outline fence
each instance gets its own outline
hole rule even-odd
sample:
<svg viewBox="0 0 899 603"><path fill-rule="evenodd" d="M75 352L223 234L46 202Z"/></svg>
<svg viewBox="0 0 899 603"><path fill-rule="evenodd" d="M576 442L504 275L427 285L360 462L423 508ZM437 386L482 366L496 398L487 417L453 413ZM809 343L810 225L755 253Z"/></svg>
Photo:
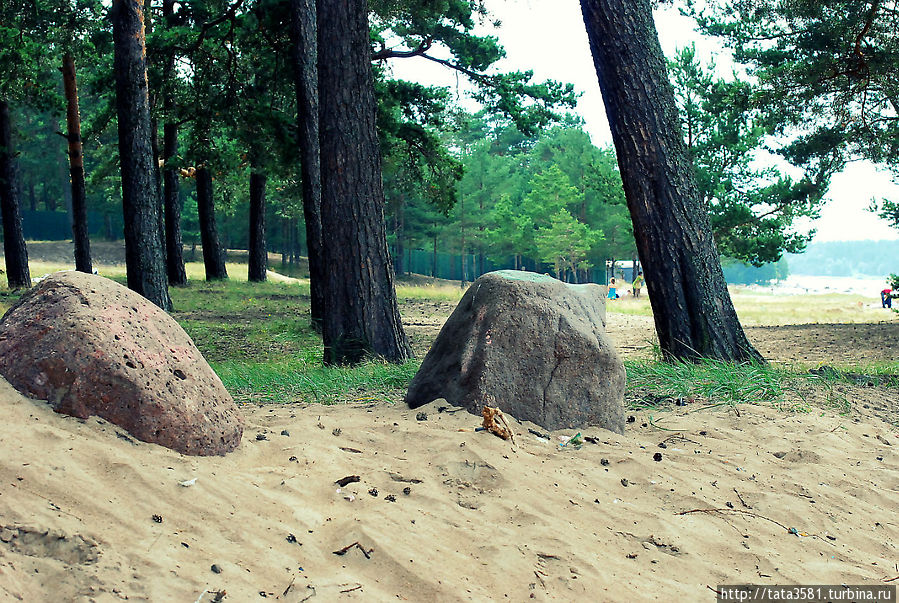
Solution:
<svg viewBox="0 0 899 603"><path fill-rule="evenodd" d="M71 218L67 212L25 210L21 212L24 237L28 240L66 240L72 238ZM98 212L88 212L88 227L90 236L115 239L122 239L124 228L122 216L117 214L106 214Z"/></svg>
<svg viewBox="0 0 899 603"><path fill-rule="evenodd" d="M450 280L463 280L463 255L406 248L402 262L403 271ZM66 240L72 237L70 218L68 212L33 211L27 210L22 212L24 236L29 240ZM124 229L122 216L117 213L88 212L89 236L111 239L122 239ZM500 261L476 254L466 254L464 264L464 280L470 282L486 272L516 268L515 258L510 256ZM243 215L228 216L223 214L218 218L222 243L231 248L244 248L247 243L246 222L248 218ZM269 226L268 245L271 251L281 251L284 246L282 223L273 212L267 221ZM551 265L522 257L519 264L522 269L535 272L550 273L554 270ZM606 285L607 277L605 266L589 268L586 274L586 281ZM629 281L634 277L629 261L622 270L620 262L615 274ZM303 228L298 228L298 243L303 247ZM576 280L571 274L567 280L584 282L584 274L579 274ZM398 269L401 263L396 261L396 249L391 249ZM186 236L185 243L190 244Z"/></svg>

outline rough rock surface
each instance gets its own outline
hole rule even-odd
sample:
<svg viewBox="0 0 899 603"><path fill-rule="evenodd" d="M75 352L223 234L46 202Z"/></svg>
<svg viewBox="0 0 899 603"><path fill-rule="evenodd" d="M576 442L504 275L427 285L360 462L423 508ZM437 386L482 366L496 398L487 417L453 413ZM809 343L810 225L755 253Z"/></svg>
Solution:
<svg viewBox="0 0 899 603"><path fill-rule="evenodd" d="M59 272L48 277L28 293L0 319L0 372L17 390L33 398L47 400L57 412L83 418L96 415L118 425L140 440L156 443L188 455L222 455L236 448L242 436L243 420L234 401L183 329L167 314L140 295L108 279L79 272Z"/></svg>
<svg viewBox="0 0 899 603"><path fill-rule="evenodd" d="M405 400L412 409L441 397L478 415L484 405L496 406L521 420L529 420L549 430L597 425L619 433L624 429L624 396L625 374L623 364L605 333L605 289L597 285L568 285L548 276L518 271L498 271L483 275L473 283L445 324L410 385Z"/></svg>

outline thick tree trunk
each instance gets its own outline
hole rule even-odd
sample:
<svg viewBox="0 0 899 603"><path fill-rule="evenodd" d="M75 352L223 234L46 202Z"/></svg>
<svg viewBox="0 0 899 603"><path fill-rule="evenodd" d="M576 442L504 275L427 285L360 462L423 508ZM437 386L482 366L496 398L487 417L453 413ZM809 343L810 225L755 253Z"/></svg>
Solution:
<svg viewBox="0 0 899 603"><path fill-rule="evenodd" d="M393 271L386 241L380 152L375 125L376 111L370 58L368 10L365 0L338 2L320 0L317 4L319 61L321 192L321 218L323 237L323 264L330 269L324 277L325 311L323 322L324 357L326 363L338 364L359 362L369 355L376 355L393 362L404 362L413 355L402 326L395 292Z"/></svg>
<svg viewBox="0 0 899 603"><path fill-rule="evenodd" d="M0 99L0 216L2 216L4 241L4 250L8 284L10 289L26 288L31 286L27 252L23 233L20 207L17 165L12 143L12 126L8 103L4 99Z"/></svg>
<svg viewBox="0 0 899 603"><path fill-rule="evenodd" d="M256 169L251 172L249 186L250 190L248 280L254 282L264 282L266 278L268 253L267 255L265 220L266 186L266 176Z"/></svg>
<svg viewBox="0 0 899 603"><path fill-rule="evenodd" d="M321 195L321 163L319 151L319 118L317 20L315 0L290 0L291 12L291 34L297 103L298 141L300 151L303 206L310 277L311 315L312 323L319 326L323 317L324 299L323 290L324 268L322 252Z"/></svg>
<svg viewBox="0 0 899 603"><path fill-rule="evenodd" d="M211 175L207 167L199 167L196 172L196 187L199 223L206 276L206 280L218 280L227 278L224 256L220 247L215 215L213 188Z"/></svg>
<svg viewBox="0 0 899 603"><path fill-rule="evenodd" d="M708 358L730 361L763 361L746 338L730 299L706 210L700 201L680 127L673 93L653 21L650 0L581 0L583 15L616 150L639 253L643 266L661 348L666 358L694 360Z"/></svg>
<svg viewBox="0 0 899 603"><path fill-rule="evenodd" d="M149 103L142 5L141 0L114 0L110 11L114 40L114 64L119 140L128 286L165 310L171 309L171 302L168 295L164 248L159 226L159 202L154 161Z"/></svg>
<svg viewBox="0 0 899 603"><path fill-rule="evenodd" d="M72 227L76 270L92 274L92 267L88 229L85 180L78 94L74 59L70 53L66 53L63 58L62 70L67 107L67 131L68 151L72 197Z"/></svg>

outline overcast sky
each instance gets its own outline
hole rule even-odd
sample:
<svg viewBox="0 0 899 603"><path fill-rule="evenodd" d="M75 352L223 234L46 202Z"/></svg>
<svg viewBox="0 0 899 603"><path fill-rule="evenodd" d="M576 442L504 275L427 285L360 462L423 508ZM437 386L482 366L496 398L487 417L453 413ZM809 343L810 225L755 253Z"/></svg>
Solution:
<svg viewBox="0 0 899 603"><path fill-rule="evenodd" d="M571 0L487 0L487 6L502 22L502 27L494 31L506 49L507 57L499 64L503 70L534 70L536 80L552 79L573 83L582 94L576 111L586 121L586 129L597 146L611 145L611 139L578 2ZM880 171L870 164L853 164L834 178L821 218L811 225L817 229L816 241L879 239L899 239L899 232L866 210L873 198L887 197L899 200L899 187L891 181L889 173ZM701 39L692 29L692 22L671 10L656 13L656 22L664 52L670 56L679 47L695 42L701 58L710 56L718 50L716 42ZM423 59L394 60L394 71L397 76L429 83L455 86L456 78L449 71ZM464 91L460 81L460 94Z"/></svg>

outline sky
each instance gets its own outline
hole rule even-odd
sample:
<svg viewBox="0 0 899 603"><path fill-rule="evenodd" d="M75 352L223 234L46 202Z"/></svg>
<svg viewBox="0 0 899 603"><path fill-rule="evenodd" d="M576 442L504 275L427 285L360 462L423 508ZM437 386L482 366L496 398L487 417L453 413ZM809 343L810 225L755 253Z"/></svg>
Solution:
<svg viewBox="0 0 899 603"><path fill-rule="evenodd" d="M571 0L486 0L487 8L503 22L501 28L489 30L499 38L508 56L497 65L504 70L534 70L535 80L553 79L572 83L582 93L576 111L585 121L585 128L597 146L606 146L612 143L578 2ZM899 239L899 231L865 210L874 198L886 197L899 201L899 185L893 183L889 174L866 162L852 164L843 172L835 176L820 218L807 226L817 230L815 241ZM721 50L715 41L702 39L692 28L692 21L669 9L656 12L656 23L664 53L670 56L680 47L695 42L700 60L712 56ZM464 96L464 84L449 70L421 58L393 60L394 75L424 83L448 85Z"/></svg>

